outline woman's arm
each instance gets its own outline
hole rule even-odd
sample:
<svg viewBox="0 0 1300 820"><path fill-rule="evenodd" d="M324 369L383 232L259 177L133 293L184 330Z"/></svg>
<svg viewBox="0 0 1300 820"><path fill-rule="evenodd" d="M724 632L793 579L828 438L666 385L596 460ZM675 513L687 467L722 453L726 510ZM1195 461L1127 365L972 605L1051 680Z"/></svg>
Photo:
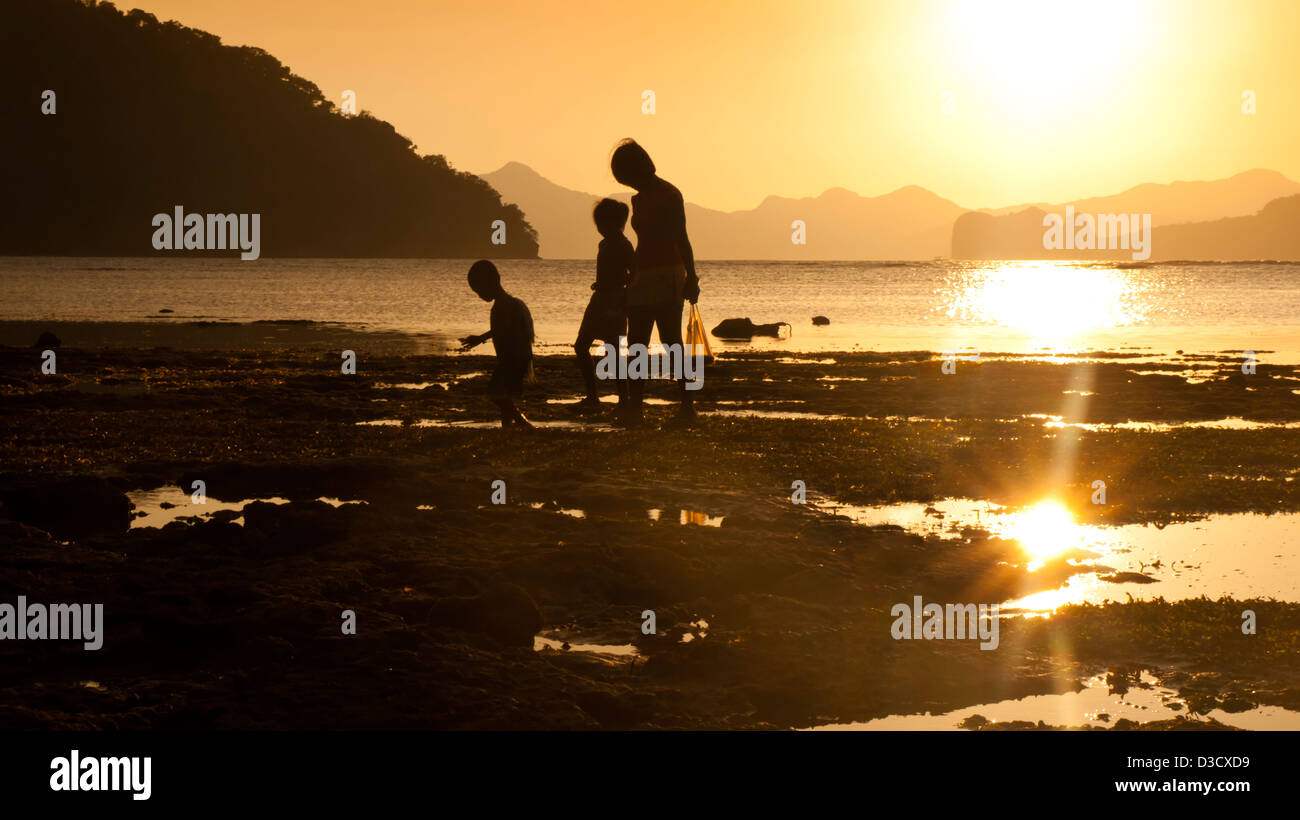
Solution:
<svg viewBox="0 0 1300 820"><path fill-rule="evenodd" d="M678 196L673 196L669 208L669 214L670 224L675 227L676 243L687 273L687 279L684 296L692 303L696 303L700 292L698 276L696 272L693 250L687 233L683 200Z"/></svg>

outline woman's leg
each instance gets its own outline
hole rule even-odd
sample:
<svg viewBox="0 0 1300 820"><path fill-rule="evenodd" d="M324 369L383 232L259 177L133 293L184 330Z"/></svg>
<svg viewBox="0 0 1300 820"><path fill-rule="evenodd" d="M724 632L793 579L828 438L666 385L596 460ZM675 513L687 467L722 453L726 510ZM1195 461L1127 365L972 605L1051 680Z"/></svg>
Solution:
<svg viewBox="0 0 1300 820"><path fill-rule="evenodd" d="M682 316L685 302L678 300L672 300L655 307L655 321L658 327L660 343L671 353L674 364L674 372L684 372L684 362L685 350L682 331ZM681 407L683 411L689 412L693 411L693 400L691 391L686 390L686 381L684 377L679 383L681 391Z"/></svg>
<svg viewBox="0 0 1300 820"><path fill-rule="evenodd" d="M654 306L636 305L628 305L628 328L627 335L629 351L633 345L640 344L648 347L651 334L656 321L656 311ZM635 414L640 414L645 384L643 379L629 379L629 408Z"/></svg>

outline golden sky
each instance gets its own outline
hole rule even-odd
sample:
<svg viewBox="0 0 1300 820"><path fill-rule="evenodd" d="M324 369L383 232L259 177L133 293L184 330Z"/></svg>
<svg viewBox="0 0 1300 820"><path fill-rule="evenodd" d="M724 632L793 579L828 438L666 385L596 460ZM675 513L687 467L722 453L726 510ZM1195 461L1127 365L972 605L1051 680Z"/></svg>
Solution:
<svg viewBox="0 0 1300 820"><path fill-rule="evenodd" d="M648 0L638 3L578 0L118 0L217 35L227 44L260 46L340 103L344 89L356 91L358 107L390 122L424 153L443 153L456 168L482 174L516 159L566 187L600 193L618 188L608 171L607 157L616 140L631 135L648 147L662 174L695 203L728 210L754 207L767 195L810 196L836 186L872 196L915 183L970 208L1107 195L1142 182L1219 178L1261 166L1300 180L1300 0ZM644 90L655 91L656 114L641 113ZM1256 114L1242 113L1242 94L1255 93Z"/></svg>

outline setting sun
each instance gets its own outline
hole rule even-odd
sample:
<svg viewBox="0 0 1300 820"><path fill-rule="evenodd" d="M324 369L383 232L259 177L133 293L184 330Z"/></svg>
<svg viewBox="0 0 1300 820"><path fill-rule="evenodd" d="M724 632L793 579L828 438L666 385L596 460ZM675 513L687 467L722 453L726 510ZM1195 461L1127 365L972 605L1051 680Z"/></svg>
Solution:
<svg viewBox="0 0 1300 820"><path fill-rule="evenodd" d="M1045 114L1053 117L1078 111L1079 105L1120 91L1113 84L1120 83L1128 90L1127 76L1143 59L1149 3L1097 0L1085 6L1029 0L953 0L947 22L954 55L973 84L985 91L998 104L998 114L1041 123Z"/></svg>

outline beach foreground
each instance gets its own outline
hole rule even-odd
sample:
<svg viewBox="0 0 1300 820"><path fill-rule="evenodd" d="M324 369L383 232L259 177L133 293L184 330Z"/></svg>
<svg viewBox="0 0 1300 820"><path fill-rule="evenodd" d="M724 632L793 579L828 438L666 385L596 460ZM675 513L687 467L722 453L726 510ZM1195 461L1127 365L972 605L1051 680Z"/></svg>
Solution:
<svg viewBox="0 0 1300 820"><path fill-rule="evenodd" d="M1119 549L1089 569L1105 599L1047 609L1026 604L1038 593L1081 588L1078 549L1025 551L1029 538L983 525L994 511L1030 509L1050 498L1081 528L1136 528L1153 538L1216 516L1299 513L1300 368L1266 364L1245 375L1237 354L1158 362L1117 352L1041 361L987 354L945 375L933 353L729 354L707 370L694 428L674 428L667 404L649 406L650 427L629 432L571 410L581 384L571 357L541 357L523 407L539 430L502 432L483 393L491 357L422 355L392 339L353 334L357 375L341 374L338 338L290 334L284 344L235 349L114 345L58 348L58 374L41 375L39 349L0 347L0 589L38 602L103 602L106 638L99 652L60 642L0 641L3 728L801 728L961 710L949 728L1231 728L1234 715L1253 714L1252 728L1293 728L1300 705L1300 598L1293 538L1263 544L1265 565L1243 563L1241 577L1198 576L1198 564ZM1168 709L1147 714L1000 720L974 706L1081 690L1098 675L1111 695L1137 688L1167 693ZM891 607L915 599L1005 605L996 651L969 640L895 640ZM984 504L978 521L944 521L951 498ZM916 506L919 526L881 521L879 510ZM1243 634L1243 610L1256 614L1257 634ZM656 635L641 631L646 610L655 612ZM356 614L356 635L341 630L348 609ZM194 481L202 481L207 504L193 503ZM494 482L504 481L505 504L494 503ZM671 400L668 384L647 392Z"/></svg>

